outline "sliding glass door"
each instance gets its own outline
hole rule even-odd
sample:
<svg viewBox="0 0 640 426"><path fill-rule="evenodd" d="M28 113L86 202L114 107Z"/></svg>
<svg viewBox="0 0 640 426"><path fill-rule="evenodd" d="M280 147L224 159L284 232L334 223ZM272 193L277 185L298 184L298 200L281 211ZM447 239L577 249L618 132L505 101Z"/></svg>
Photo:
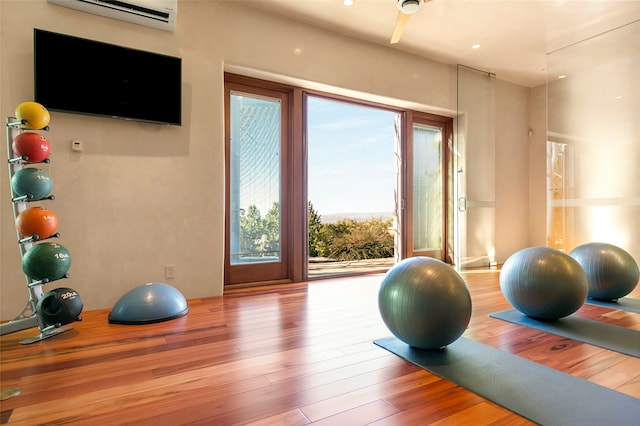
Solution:
<svg viewBox="0 0 640 426"><path fill-rule="evenodd" d="M495 108L495 75L461 66L459 65L457 75L458 96L457 132L454 150L455 184L454 200L456 201L455 236L455 264L461 268L488 266L495 264Z"/></svg>
<svg viewBox="0 0 640 426"><path fill-rule="evenodd" d="M449 262L452 258L447 254L450 168L450 146L454 119L310 91L246 77L226 74L225 79L225 152L226 160L225 285L252 285L302 281L312 277L385 271L399 260L413 256L428 256Z"/></svg>

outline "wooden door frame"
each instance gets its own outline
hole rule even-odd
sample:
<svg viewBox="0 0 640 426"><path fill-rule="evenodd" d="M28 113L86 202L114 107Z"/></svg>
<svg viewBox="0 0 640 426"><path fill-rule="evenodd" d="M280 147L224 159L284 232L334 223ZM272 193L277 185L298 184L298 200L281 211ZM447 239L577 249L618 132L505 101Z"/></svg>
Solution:
<svg viewBox="0 0 640 426"><path fill-rule="evenodd" d="M445 262L451 262L447 257L448 249L448 231L447 222L449 215L449 173L451 150L449 143L453 137L453 118L408 110L404 118L403 133L401 143L402 168L401 175L402 186L401 217L401 258L406 258L416 256L427 256L436 258ZM413 186L412 180L413 176L413 127L415 123L442 128L442 151L441 155L442 173L442 220L441 224L442 234L441 251L413 252L413 223L412 219L413 205L413 198L412 194Z"/></svg>
<svg viewBox="0 0 640 426"><path fill-rule="evenodd" d="M308 258L307 153L305 96L314 96L392 111L400 114L402 132L400 141L401 157L400 195L398 217L401 239L397 248L399 260L416 255L412 249L413 241L412 237L413 227L411 222L412 198L409 192L412 169L411 161L413 124L425 124L443 128L442 186L443 208L442 228L443 238L440 260L447 261L448 230L447 225L449 205L448 201L450 184L448 178L451 149L449 142L453 137L453 118L436 115L320 91L307 89L235 74L224 73L225 135L225 239L224 243L225 263L224 268L225 288L281 283L298 282L309 279L307 268ZM281 205L282 247L279 277L256 277L256 273L245 273L242 279L230 280L230 246L229 242L230 220L230 172L229 167L230 133L230 116L228 112L231 90L268 96L269 92L277 93L287 99L282 112L286 119L281 131L285 134L281 146L281 167L283 179L281 183Z"/></svg>
<svg viewBox="0 0 640 426"><path fill-rule="evenodd" d="M296 153L291 147L295 138L293 134L302 125L294 123L296 114L294 112L297 105L294 87L229 73L225 73L224 96L225 112L225 201L224 282L225 287L295 282L301 280L301 274L295 271L296 260L299 256L299 243L295 243L295 235L300 226L294 210L295 196L301 190L297 187L302 184L296 178L300 165L296 165ZM230 157L230 114L228 113L230 104L230 95L232 91L242 92L281 99L283 121L280 152L281 170L280 194L281 254L279 262L234 266L230 265Z"/></svg>

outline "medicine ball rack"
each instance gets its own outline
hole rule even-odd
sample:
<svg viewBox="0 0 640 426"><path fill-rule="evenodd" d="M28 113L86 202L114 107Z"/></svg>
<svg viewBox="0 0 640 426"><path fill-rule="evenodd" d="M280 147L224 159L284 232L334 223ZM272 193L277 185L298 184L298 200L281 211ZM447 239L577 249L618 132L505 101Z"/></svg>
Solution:
<svg viewBox="0 0 640 426"><path fill-rule="evenodd" d="M45 278L41 280L34 280L25 274L29 296L27 304L21 313L14 320L0 324L0 336L38 326L40 332L37 336L21 341L23 345L34 343L63 333L72 329L69 325L62 328L60 324L48 324L38 315L37 308L38 303L43 297L43 286L57 280L52 280ZM7 150L10 182L16 172L20 170L27 164L37 164L29 161L27 156L17 156L13 149L14 138L24 130L25 123L13 117L6 117ZM16 196L11 188L13 210L15 222L19 213L25 210L28 203L56 199L52 194L39 199L32 199L28 195ZM21 259L32 246L34 241L40 241L50 238L60 238L59 232L41 239L39 235L22 236L16 229L21 256ZM50 160L47 158L39 163L49 164ZM32 130L49 130L48 126L42 129L29 129ZM70 277L67 272L61 279Z"/></svg>

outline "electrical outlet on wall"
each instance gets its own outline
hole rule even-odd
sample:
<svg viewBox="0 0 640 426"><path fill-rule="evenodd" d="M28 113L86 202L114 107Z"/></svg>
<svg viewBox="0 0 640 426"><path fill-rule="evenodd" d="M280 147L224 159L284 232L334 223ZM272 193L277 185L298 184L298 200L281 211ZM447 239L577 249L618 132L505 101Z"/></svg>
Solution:
<svg viewBox="0 0 640 426"><path fill-rule="evenodd" d="M175 278L175 265L171 264L167 264L166 266L165 264L165 278L167 279L171 279Z"/></svg>

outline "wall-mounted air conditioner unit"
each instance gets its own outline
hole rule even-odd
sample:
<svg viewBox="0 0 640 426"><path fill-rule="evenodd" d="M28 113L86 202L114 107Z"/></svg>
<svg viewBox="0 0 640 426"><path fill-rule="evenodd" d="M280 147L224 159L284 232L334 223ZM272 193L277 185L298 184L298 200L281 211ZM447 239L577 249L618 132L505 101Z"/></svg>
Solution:
<svg viewBox="0 0 640 426"><path fill-rule="evenodd" d="M174 32L177 14L177 4L178 0L124 0L120 1L116 0L48 0L49 3L55 4L90 13L159 29Z"/></svg>

